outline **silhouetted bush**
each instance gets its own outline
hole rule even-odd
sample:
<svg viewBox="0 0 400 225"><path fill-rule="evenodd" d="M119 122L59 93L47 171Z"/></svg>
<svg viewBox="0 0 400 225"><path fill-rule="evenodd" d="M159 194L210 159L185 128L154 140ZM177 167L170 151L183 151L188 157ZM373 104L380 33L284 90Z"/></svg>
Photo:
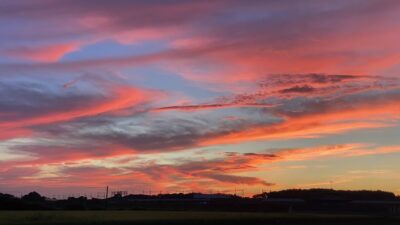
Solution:
<svg viewBox="0 0 400 225"><path fill-rule="evenodd" d="M45 201L46 198L40 195L39 193L35 192L31 192L28 194L23 196L22 199L23 201L34 202L41 202Z"/></svg>

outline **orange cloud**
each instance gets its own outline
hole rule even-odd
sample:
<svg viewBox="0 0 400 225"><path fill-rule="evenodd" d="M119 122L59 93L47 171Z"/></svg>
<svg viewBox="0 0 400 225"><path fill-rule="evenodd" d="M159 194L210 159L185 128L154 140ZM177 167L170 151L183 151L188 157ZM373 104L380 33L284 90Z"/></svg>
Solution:
<svg viewBox="0 0 400 225"><path fill-rule="evenodd" d="M99 102L94 103L88 102L85 104L79 105L79 108L72 108L67 110L41 114L42 115L35 116L28 118L22 118L18 120L12 121L6 121L0 122L0 127L6 129L16 128L20 127L52 123L66 121L82 117L100 115L98 114L116 112L148 101L151 97L150 93L133 87L127 86L109 86L107 90L107 95L111 96Z"/></svg>
<svg viewBox="0 0 400 225"><path fill-rule="evenodd" d="M301 148L285 149L281 149L273 153L259 153L261 154L253 153L248 153L243 155L237 154L232 155L233 159L238 160L245 162L249 165L254 165L266 163L276 162L299 161L303 161L319 159L339 158L356 157L372 155L378 155L396 153L400 153L400 146L396 145L392 146L386 146L374 147L367 144L357 143L353 143L351 144L331 145L311 147Z"/></svg>
<svg viewBox="0 0 400 225"><path fill-rule="evenodd" d="M330 134L338 134L356 130L367 129L372 129L393 126L393 124L382 122L329 122L316 120L312 121L307 119L304 121L293 119L277 125L269 125L258 127L249 128L245 130L236 132L202 141L201 145L214 145L225 144L240 143L252 141L272 140L281 139L308 138L314 138Z"/></svg>
<svg viewBox="0 0 400 225"><path fill-rule="evenodd" d="M96 166L85 160L74 159L75 161L61 161L52 163L34 164L19 164L15 170L7 169L3 171L5 176L15 176L7 182L7 184L20 185L41 185L46 184L47 187L72 187L79 186L100 187L108 185L124 188L132 192L142 190L152 191L165 190L175 192L185 190L189 191L222 190L233 191L232 186L240 184L252 187L263 187L274 185L258 177L239 175L263 170L261 166L269 163L350 157L396 153L400 152L400 146L392 146L372 147L368 145L359 143L350 143L352 144L330 145L312 147L275 150L274 154L267 152L255 153L226 153L223 157L205 160L187 160L176 162L172 164L159 164L155 162L144 162L132 165L129 160L125 161L123 157L119 160L107 164L108 160L116 159L115 155L92 159L99 162ZM22 171L23 173L19 175L9 171ZM134 186L131 185L131 180L135 180ZM208 186L213 181L213 187Z"/></svg>
<svg viewBox="0 0 400 225"><path fill-rule="evenodd" d="M400 105L394 95L394 98L381 101L381 99L375 101L371 99L367 102L354 103L353 107L344 107L332 108L328 110L319 111L291 116L283 115L284 121L280 123L254 126L240 131L234 132L224 135L213 137L202 141L201 145L211 145L235 143L239 143L249 141L255 141L277 139L308 138L313 138L325 135L342 133L355 130L380 128L385 127L396 126L392 121L397 121L400 117L396 112L400 112ZM334 100L331 104L335 104Z"/></svg>
<svg viewBox="0 0 400 225"><path fill-rule="evenodd" d="M10 56L40 62L55 62L60 60L63 56L67 54L75 51L79 49L79 44L74 42L75 43L70 43L54 44L42 46L34 47L18 47L10 49L5 52Z"/></svg>
<svg viewBox="0 0 400 225"><path fill-rule="evenodd" d="M2 132L0 135L0 141L3 140L11 139L17 137L27 137L31 136L33 132L30 130L28 129L19 128L15 129L8 129L7 132Z"/></svg>
<svg viewBox="0 0 400 225"><path fill-rule="evenodd" d="M186 111L190 111L207 110L211 109L232 108L271 108L275 106L271 104L258 104L252 103L254 104L248 103L241 104L239 103L232 103L230 104L213 104L193 105L182 105L170 106L153 109L152 111L156 112L163 111L170 111L175 110Z"/></svg>

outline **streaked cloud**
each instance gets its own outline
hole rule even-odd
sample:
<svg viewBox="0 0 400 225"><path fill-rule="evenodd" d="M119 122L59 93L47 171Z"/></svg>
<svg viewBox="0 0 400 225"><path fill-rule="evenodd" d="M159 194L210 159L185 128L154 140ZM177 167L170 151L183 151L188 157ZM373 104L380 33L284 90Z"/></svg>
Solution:
<svg viewBox="0 0 400 225"><path fill-rule="evenodd" d="M196 190L232 190L232 186L244 186L253 192L258 188L315 187L328 185L328 180L305 174L283 184L272 176L272 167L277 174L312 168L312 163L342 160L352 173L342 173L337 162L326 168L342 187L355 187L363 185L356 176L362 170L357 166L370 165L369 171L379 171L382 166L391 166L388 171L399 169L388 157L398 158L400 141L388 139L400 126L399 30L400 3L391 0L295 1L224 1L152 1L56 0L18 1L4 0L0 9L0 130L0 185L9 191L22 186L38 186L62 189L68 187L75 190L79 186L103 186L109 184L129 188L132 180L136 180L135 189ZM394 182L387 190L399 190L400 184ZM372 165L369 160L376 157L385 159Z"/></svg>

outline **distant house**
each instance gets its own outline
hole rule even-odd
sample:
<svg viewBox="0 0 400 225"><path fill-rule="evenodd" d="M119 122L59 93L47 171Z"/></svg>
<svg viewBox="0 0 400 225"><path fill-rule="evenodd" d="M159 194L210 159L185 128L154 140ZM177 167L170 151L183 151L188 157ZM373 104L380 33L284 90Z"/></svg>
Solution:
<svg viewBox="0 0 400 225"><path fill-rule="evenodd" d="M128 192L126 191L114 191L110 193L113 194L111 195L115 197L118 196L123 197L128 195Z"/></svg>

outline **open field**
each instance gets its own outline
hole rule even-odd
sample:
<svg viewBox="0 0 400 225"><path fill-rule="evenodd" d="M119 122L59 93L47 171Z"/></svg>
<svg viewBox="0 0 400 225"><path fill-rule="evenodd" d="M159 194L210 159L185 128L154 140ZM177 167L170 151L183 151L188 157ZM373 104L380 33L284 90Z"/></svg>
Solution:
<svg viewBox="0 0 400 225"><path fill-rule="evenodd" d="M182 212L160 211L0 211L0 225L62 225L70 224L87 225L91 224L96 225L117 225L140 224L188 224L192 225L199 224L216 224L220 225L227 224L244 224L248 225L255 224L278 224L282 225L287 224L300 225L304 224L343 225L347 224L356 225L383 224L388 225L393 224L400 224L400 217L385 217L354 215L335 215L313 214L281 214L259 213L216 212Z"/></svg>

